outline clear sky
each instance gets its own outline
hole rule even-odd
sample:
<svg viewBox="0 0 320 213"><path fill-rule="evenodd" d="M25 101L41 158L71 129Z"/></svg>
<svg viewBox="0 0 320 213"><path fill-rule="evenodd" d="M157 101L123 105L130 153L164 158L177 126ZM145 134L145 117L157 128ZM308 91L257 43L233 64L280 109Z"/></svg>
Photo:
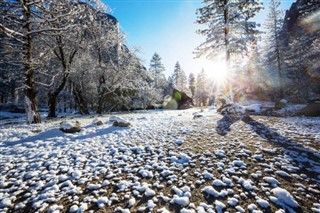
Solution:
<svg viewBox="0 0 320 213"><path fill-rule="evenodd" d="M201 0L102 0L113 10L112 14L119 20L122 31L127 35L127 43L130 48L136 47L140 49L139 57L143 60L145 66L148 70L151 57L156 51L161 57L166 70L166 76L170 76L173 71L175 63L179 61L182 68L188 75L190 72L197 73L203 68L208 69L208 62L204 59L195 59L192 53L195 49L205 38L195 33L198 28L199 30L199 25L195 24L196 18L196 9L202 7ZM283 9L288 9L295 0L281 0ZM262 23L265 17L266 11L262 11L257 18L258 22ZM263 0L264 6L267 9L269 0Z"/></svg>

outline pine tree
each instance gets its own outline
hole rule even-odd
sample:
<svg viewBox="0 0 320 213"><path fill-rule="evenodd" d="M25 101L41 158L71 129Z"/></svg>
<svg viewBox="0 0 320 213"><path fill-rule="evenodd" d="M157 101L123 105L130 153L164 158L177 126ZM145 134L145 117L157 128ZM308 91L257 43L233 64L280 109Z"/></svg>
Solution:
<svg viewBox="0 0 320 213"><path fill-rule="evenodd" d="M195 94L196 84L196 79L194 74L192 73L190 73L189 76L188 82L188 86L192 95L193 98Z"/></svg>
<svg viewBox="0 0 320 213"><path fill-rule="evenodd" d="M166 86L166 80L164 75L165 69L165 68L161 61L161 58L158 53L154 53L154 54L150 62L150 64L149 71L151 72L154 79L155 84L155 88L162 89Z"/></svg>
<svg viewBox="0 0 320 213"><path fill-rule="evenodd" d="M177 61L174 68L174 71L171 78L174 83L174 86L178 89L179 80L181 73L181 67L179 62Z"/></svg>
<svg viewBox="0 0 320 213"><path fill-rule="evenodd" d="M197 105L202 106L206 106L208 102L209 95L208 86L208 81L207 76L204 69L202 69L200 73L197 75L196 86L195 98Z"/></svg>
<svg viewBox="0 0 320 213"><path fill-rule="evenodd" d="M174 82L175 87L180 91L185 91L187 82L187 78L185 73L182 69L179 63L180 62L176 62L174 69L173 76L172 74L172 79Z"/></svg>
<svg viewBox="0 0 320 213"><path fill-rule="evenodd" d="M266 41L267 42L266 51L267 64L268 64L270 68L274 67L277 71L278 77L278 81L274 81L279 82L279 86L280 98L284 96L284 87L283 89L284 82L283 57L283 45L281 39L281 32L283 24L283 18L284 14L280 7L281 4L279 0L271 0L269 4L269 12L266 21L265 26L267 30L267 34Z"/></svg>
<svg viewBox="0 0 320 213"><path fill-rule="evenodd" d="M236 1L230 0L204 0L203 3L207 5L197 10L198 19L197 23L205 26L206 28L198 31L198 33L206 37L206 41L199 46L196 50L197 57L204 55L208 58L211 59L223 56L228 72L230 72L231 64L231 57L242 57L248 54L248 46L254 42L259 32L257 29L257 24L250 20L262 9L262 5L259 0L240 0ZM231 81L227 82L230 96L232 96L232 86Z"/></svg>
<svg viewBox="0 0 320 213"><path fill-rule="evenodd" d="M185 70L181 70L179 81L178 88L181 90L179 91L186 92L187 88L187 76L185 72L183 71Z"/></svg>
<svg viewBox="0 0 320 213"><path fill-rule="evenodd" d="M207 55L210 59L220 55L223 53L225 59L228 67L230 63L231 55L237 55L247 51L247 44L252 42L260 32L256 29L257 25L254 21L249 21L262 9L262 5L259 0L243 0L239 1L225 0L204 0L203 3L207 5L197 10L198 19L196 23L207 26L207 29L198 30L198 33L206 37L206 41L199 46L196 51L198 57L202 55Z"/></svg>
<svg viewBox="0 0 320 213"><path fill-rule="evenodd" d="M206 41L199 46L196 51L198 57L202 55L206 55L212 58L224 52L226 62L229 63L231 52L229 45L230 45L230 27L231 21L229 12L229 0L206 0L202 2L207 5L197 10L198 20L197 18L197 23L202 25L206 25L208 27L202 30L198 30L198 33L206 37Z"/></svg>

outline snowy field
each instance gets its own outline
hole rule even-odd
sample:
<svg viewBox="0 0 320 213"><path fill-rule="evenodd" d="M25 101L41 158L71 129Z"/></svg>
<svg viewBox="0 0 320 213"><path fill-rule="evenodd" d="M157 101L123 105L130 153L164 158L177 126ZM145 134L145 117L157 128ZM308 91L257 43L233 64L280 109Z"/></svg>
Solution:
<svg viewBox="0 0 320 213"><path fill-rule="evenodd" d="M320 212L320 118L303 118L299 117L287 118L255 116L220 116L212 109L193 109L178 111L142 111L119 115L132 124L131 127L113 127L109 120L112 115L84 117L70 117L47 121L39 125L25 125L19 117L11 120L1 121L0 136L1 161L0 166L0 212L185 212L279 212ZM66 134L59 130L60 121L79 122L83 128L79 133ZM100 126L95 125L96 120L101 120L104 124Z"/></svg>

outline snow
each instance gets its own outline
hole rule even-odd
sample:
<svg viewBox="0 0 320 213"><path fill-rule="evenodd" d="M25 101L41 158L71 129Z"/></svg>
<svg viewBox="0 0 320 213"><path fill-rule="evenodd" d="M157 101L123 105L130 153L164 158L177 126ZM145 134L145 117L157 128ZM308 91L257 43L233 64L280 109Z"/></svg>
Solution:
<svg viewBox="0 0 320 213"><path fill-rule="evenodd" d="M155 196L156 192L153 190L149 188L147 188L145 192L145 196L150 197L151 197Z"/></svg>
<svg viewBox="0 0 320 213"><path fill-rule="evenodd" d="M131 199L129 199L127 207L129 208L133 206L136 202L136 200L133 196Z"/></svg>
<svg viewBox="0 0 320 213"><path fill-rule="evenodd" d="M229 205L233 207L235 207L238 203L239 202L238 199L234 198L229 198L227 202L228 204Z"/></svg>
<svg viewBox="0 0 320 213"><path fill-rule="evenodd" d="M217 213L221 213L224 211L222 210L226 208L226 205L223 203L217 200L215 200L216 209Z"/></svg>
<svg viewBox="0 0 320 213"><path fill-rule="evenodd" d="M1 200L0 203L0 207L2 208L7 207L11 207L12 205L11 199L7 198L5 198Z"/></svg>
<svg viewBox="0 0 320 213"><path fill-rule="evenodd" d="M176 195L175 194L173 198L170 202L170 203L175 204L182 206L188 206L189 202L189 198L187 197L180 197Z"/></svg>
<svg viewBox="0 0 320 213"><path fill-rule="evenodd" d="M239 160L235 160L231 163L235 166L238 167L245 167L246 165L243 161Z"/></svg>
<svg viewBox="0 0 320 213"><path fill-rule="evenodd" d="M104 207L104 205L108 203L109 199L106 197L100 197L99 199L98 197L97 204L99 207L100 208Z"/></svg>
<svg viewBox="0 0 320 213"><path fill-rule="evenodd" d="M269 202L263 199L259 199L256 201L261 208L268 208L270 206Z"/></svg>
<svg viewBox="0 0 320 213"><path fill-rule="evenodd" d="M0 126L1 171L0 182L0 212L22 211L28 207L34 212L42 212L48 210L55 212L59 211L82 212L89 210L98 211L99 208L122 212L138 211L169 212L172 206L179 212L243 212L262 211L269 208L276 209L281 208L289 212L295 210L306 199L311 200L306 204L313 211L320 208L315 198L319 193L320 166L319 161L320 153L316 149L319 119L301 118L277 118L251 117L266 126L261 131L239 119L230 126L230 132L225 136L218 135L214 125L224 117L211 110L202 110L200 119L193 119L194 113L200 109L191 109L177 112L160 110L118 114L122 116L104 115L97 118L104 121L122 119L135 124L130 128L121 128L113 127L110 121L101 126L91 125L98 116L78 117L74 119L70 117L47 121L41 124L29 125L20 122ZM74 123L75 119L81 123L82 131L75 134L65 134L59 130L61 122ZM268 128L275 132L268 135ZM254 204L248 205L251 198Z"/></svg>
<svg viewBox="0 0 320 213"><path fill-rule="evenodd" d="M210 179L209 180L213 179L213 175L209 172L208 171L204 171L203 173L203 177L206 179Z"/></svg>
<svg viewBox="0 0 320 213"><path fill-rule="evenodd" d="M284 171L275 171L276 174L282 177L290 178L291 176L291 175Z"/></svg>
<svg viewBox="0 0 320 213"><path fill-rule="evenodd" d="M268 183L273 187L276 187L280 184L278 180L272 177L264 177L263 180Z"/></svg>
<svg viewBox="0 0 320 213"><path fill-rule="evenodd" d="M273 194L274 194L277 199L277 201L284 204L294 208L299 207L299 205L292 196L287 190L279 187L278 187L271 190Z"/></svg>
<svg viewBox="0 0 320 213"><path fill-rule="evenodd" d="M223 181L216 179L212 182L213 187L214 186L225 186L226 185Z"/></svg>
<svg viewBox="0 0 320 213"><path fill-rule="evenodd" d="M70 129L75 126L69 122L62 122L64 123L60 124L60 128L63 129Z"/></svg>
<svg viewBox="0 0 320 213"><path fill-rule="evenodd" d="M212 187L211 186L207 186L203 188L202 191L217 198L218 197L226 197L228 193L227 192L226 190L221 190L220 192L216 190Z"/></svg>
<svg viewBox="0 0 320 213"><path fill-rule="evenodd" d="M115 122L115 121L119 122L123 122L127 123L128 121L124 119L124 118L120 116L114 116L116 115L112 116L109 118L109 122Z"/></svg>
<svg viewBox="0 0 320 213"><path fill-rule="evenodd" d="M216 156L221 158L225 157L225 153L224 150L215 150L215 154Z"/></svg>
<svg viewBox="0 0 320 213"><path fill-rule="evenodd" d="M251 104L253 105L243 106L243 107L245 111L248 111L256 113L261 113L261 104Z"/></svg>
<svg viewBox="0 0 320 213"><path fill-rule="evenodd" d="M78 206L76 205L72 205L69 210L70 213L73 213L78 211Z"/></svg>

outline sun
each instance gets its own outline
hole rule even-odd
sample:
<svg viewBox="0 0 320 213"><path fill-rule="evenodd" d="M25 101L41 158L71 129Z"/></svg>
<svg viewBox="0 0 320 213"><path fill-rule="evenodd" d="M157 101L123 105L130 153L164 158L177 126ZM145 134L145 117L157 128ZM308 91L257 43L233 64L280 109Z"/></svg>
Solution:
<svg viewBox="0 0 320 213"><path fill-rule="evenodd" d="M206 61L204 68L205 69L208 76L211 79L216 83L218 84L222 84L226 82L228 75L226 64L223 60L219 61Z"/></svg>

